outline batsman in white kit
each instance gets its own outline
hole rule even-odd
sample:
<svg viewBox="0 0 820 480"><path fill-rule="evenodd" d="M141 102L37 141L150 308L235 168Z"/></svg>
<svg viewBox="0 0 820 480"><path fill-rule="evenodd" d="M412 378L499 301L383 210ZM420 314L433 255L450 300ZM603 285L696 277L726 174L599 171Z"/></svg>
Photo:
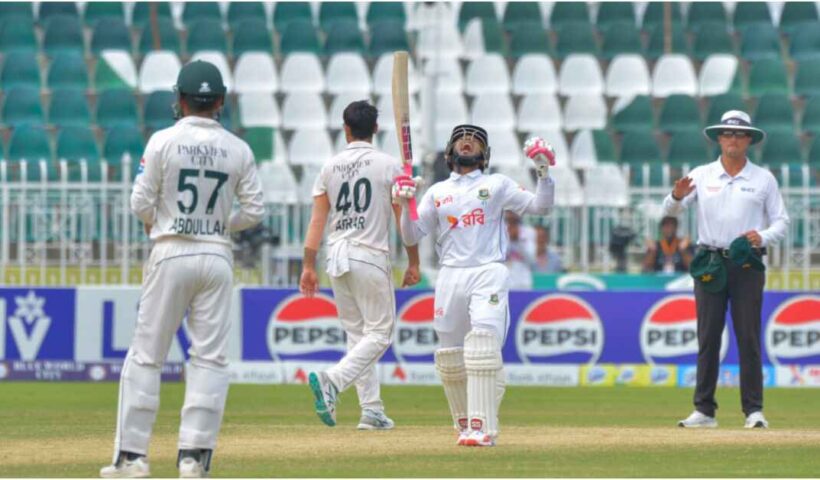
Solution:
<svg viewBox="0 0 820 480"><path fill-rule="evenodd" d="M154 244L144 266L142 291L135 331L121 372L113 464L101 469L102 478L145 477L150 475L147 452L159 405L161 370L174 336L187 312L187 328L191 342L185 369L186 390L179 431L177 463L180 477L206 477L222 420L229 384L226 355L233 276L233 258L230 234L259 224L265 213L262 188L257 176L253 153L246 143L223 128L217 120L226 92L219 70L209 62L196 61L183 66L177 78L177 116L183 116L171 127L154 133L147 143L131 197L131 208L141 221ZM232 213L235 198L240 210Z"/></svg>
<svg viewBox="0 0 820 480"><path fill-rule="evenodd" d="M309 373L309 383L314 395L316 414L328 426L336 426L336 406L338 394L355 384L362 412L358 428L365 430L385 430L393 428L394 422L385 413L375 366L391 343L396 319L395 297L390 258L389 233L391 214L399 224L399 207L391 202L391 189L395 178L403 173L401 161L375 149L371 140L377 129L378 110L366 101L351 102L343 112L344 132L348 144L345 150L330 159L322 168L312 188L314 201L311 219L305 241L303 270L300 281L300 291L307 296L313 296L319 290L315 264L325 225L329 223L327 266L339 318L347 336L347 353L338 363L326 371ZM420 280L418 248L407 246L408 264L402 286L414 285Z"/></svg>
<svg viewBox="0 0 820 480"><path fill-rule="evenodd" d="M505 175L484 173L489 166L490 152L487 133L483 128L472 125L459 125L454 128L444 156L451 173L449 178L430 186L418 205L418 221L412 221L404 209L401 219L401 231L405 245L416 245L421 238L429 234L435 235L435 243L441 267L436 282L434 306L434 325L440 344L435 354L435 363L441 379L458 436L457 444L464 446L493 446L499 433L498 412L505 390L505 379L501 352L509 326L508 291L509 271L504 263L508 241L503 212L511 211L517 214L547 215L552 209L554 197L554 184L548 173L549 166L555 163L554 149L542 139L535 137L525 143L525 154L533 160L538 179L535 193L528 192ZM417 181L405 175L395 180L394 197L404 200L414 197Z"/></svg>

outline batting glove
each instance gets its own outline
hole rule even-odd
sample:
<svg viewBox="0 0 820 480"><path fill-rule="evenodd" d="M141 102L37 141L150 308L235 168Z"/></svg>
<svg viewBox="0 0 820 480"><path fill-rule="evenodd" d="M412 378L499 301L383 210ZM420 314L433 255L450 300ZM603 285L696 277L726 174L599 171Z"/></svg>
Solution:
<svg viewBox="0 0 820 480"><path fill-rule="evenodd" d="M525 143L523 148L524 154L534 162L537 175L540 178L547 178L549 166L555 166L555 151L551 144L539 137L530 137Z"/></svg>
<svg viewBox="0 0 820 480"><path fill-rule="evenodd" d="M419 176L411 178L408 174L394 177L394 182L391 191L392 200L394 204L399 204L415 197L416 191L423 185L423 179Z"/></svg>

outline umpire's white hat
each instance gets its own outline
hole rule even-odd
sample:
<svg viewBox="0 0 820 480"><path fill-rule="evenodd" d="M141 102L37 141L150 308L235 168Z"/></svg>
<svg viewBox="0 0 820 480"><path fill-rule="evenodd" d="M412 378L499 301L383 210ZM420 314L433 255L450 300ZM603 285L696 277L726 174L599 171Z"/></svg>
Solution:
<svg viewBox="0 0 820 480"><path fill-rule="evenodd" d="M765 139L766 135L763 130L756 128L751 125L751 120L748 114L739 110L731 110L726 112L722 115L720 124L709 126L704 129L704 134L713 141L718 142L717 137L724 131L746 131L751 137L751 144L755 144Z"/></svg>

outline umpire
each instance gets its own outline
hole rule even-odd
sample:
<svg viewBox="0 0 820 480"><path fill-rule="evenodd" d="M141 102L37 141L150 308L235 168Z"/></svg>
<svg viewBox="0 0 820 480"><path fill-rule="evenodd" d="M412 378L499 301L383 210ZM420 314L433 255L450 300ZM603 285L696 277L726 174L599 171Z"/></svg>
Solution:
<svg viewBox="0 0 820 480"><path fill-rule="evenodd" d="M679 426L690 428L716 427L715 412L717 406L715 396L720 360L721 338L724 329L727 304L730 308L739 351L741 400L746 428L768 428L768 423L763 415L763 386L760 339L762 294L765 282L765 267L762 260L768 246L784 237L789 221L776 180L768 170L751 162L747 156L748 147L765 139L765 132L752 126L748 113L732 109L722 116L720 124L709 126L704 130L705 136L721 145L721 155L716 161L694 168L688 176L675 181L674 190L663 200L663 215L675 215L696 202L697 213L698 247L689 271L694 278L698 337L697 379L694 397L695 411L687 418L679 422Z"/></svg>

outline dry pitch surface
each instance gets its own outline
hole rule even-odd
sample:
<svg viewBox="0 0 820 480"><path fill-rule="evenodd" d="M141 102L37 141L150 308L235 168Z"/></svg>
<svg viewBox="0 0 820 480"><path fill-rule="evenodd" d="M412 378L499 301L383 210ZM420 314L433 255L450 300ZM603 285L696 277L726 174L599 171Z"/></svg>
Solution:
<svg viewBox="0 0 820 480"><path fill-rule="evenodd" d="M738 411L738 390L726 389L720 392L720 429L707 431L680 430L674 421L689 413L691 392L679 389L577 388L569 389L509 388L502 415L503 429L498 448L486 449L455 447L455 434L448 428L443 395L438 387L385 387L384 396L397 428L390 432L361 432L354 430L358 414L355 395L344 395L337 428L323 427L311 410L310 394L304 386L233 386L211 476L256 477L429 477L558 476L567 477L610 476L697 477L734 476L815 477L820 475L820 390L767 390L767 414L774 427L765 432L740 429L743 419ZM0 476L95 476L99 468L110 460L116 403L116 384L22 384L3 384L0 405ZM154 476L174 476L176 430L183 386L172 384L163 387L162 405L150 454Z"/></svg>

